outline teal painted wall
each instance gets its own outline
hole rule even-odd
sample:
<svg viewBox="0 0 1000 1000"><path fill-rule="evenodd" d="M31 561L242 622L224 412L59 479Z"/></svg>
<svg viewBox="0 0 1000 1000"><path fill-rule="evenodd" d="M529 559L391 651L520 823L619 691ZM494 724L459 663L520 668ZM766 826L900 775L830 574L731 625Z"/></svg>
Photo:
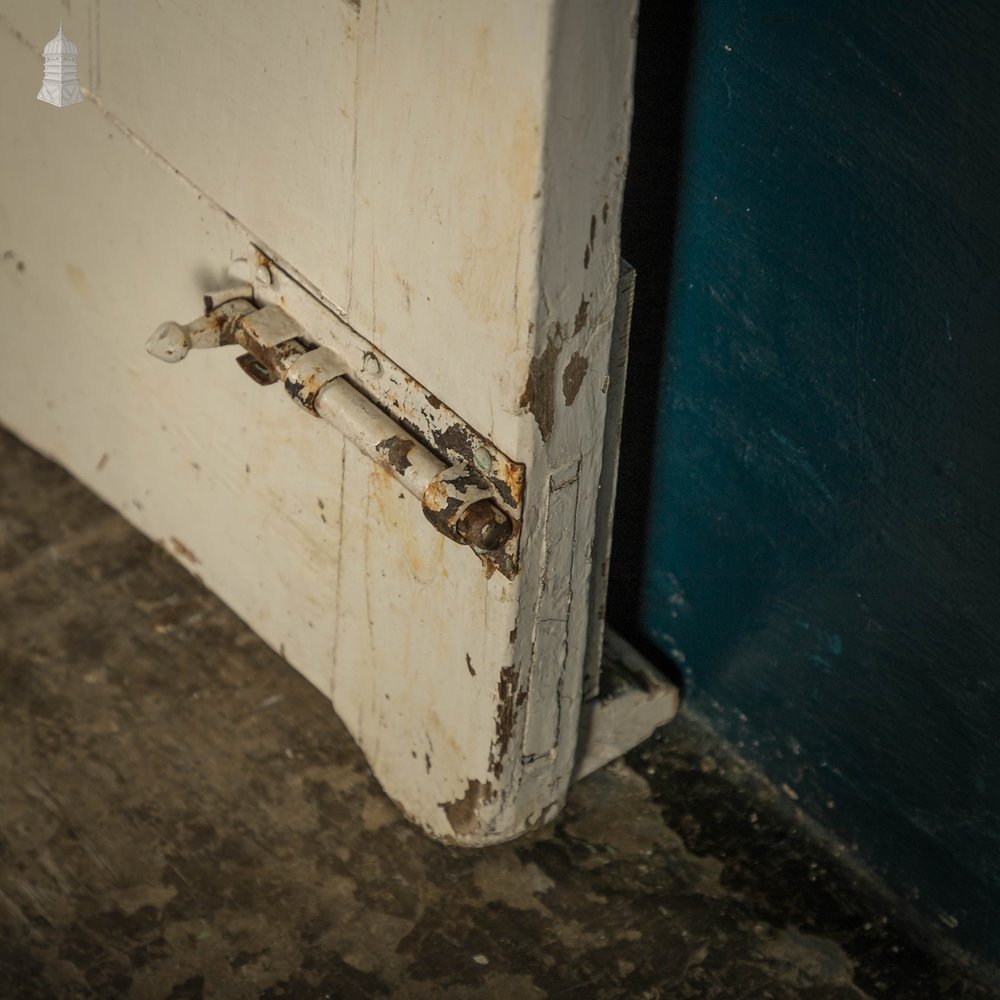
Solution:
<svg viewBox="0 0 1000 1000"><path fill-rule="evenodd" d="M612 617L643 634L683 670L687 696L779 784L787 784L802 805L975 953L1000 961L1000 168L1000 5L972 0L908 3L703 0L692 23L679 13L672 40L651 49L653 12L641 19L635 151L625 225L625 246L647 286L636 329L622 507L613 579L620 597ZM679 162L669 150L686 68L677 43L693 22L679 188L672 183ZM676 197L676 235L652 234L639 206L673 212ZM630 484L648 446L653 449L651 490L629 494ZM662 354L659 387L642 371ZM667 326L650 330L660 296ZM626 606L631 593L642 600L638 620Z"/></svg>

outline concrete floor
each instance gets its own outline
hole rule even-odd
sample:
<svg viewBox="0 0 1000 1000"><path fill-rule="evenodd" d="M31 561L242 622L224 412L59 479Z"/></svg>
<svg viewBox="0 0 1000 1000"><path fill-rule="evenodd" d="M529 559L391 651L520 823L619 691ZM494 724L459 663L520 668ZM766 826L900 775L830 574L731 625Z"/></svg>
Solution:
<svg viewBox="0 0 1000 1000"><path fill-rule="evenodd" d="M360 753L323 698L171 559L60 470L0 431L0 998L517 998L878 998L990 997L998 993L973 981L969 967L914 935L889 901L795 821L793 812L686 714L629 757L579 784L559 822L509 845L474 852L428 841L401 817L370 776Z"/></svg>

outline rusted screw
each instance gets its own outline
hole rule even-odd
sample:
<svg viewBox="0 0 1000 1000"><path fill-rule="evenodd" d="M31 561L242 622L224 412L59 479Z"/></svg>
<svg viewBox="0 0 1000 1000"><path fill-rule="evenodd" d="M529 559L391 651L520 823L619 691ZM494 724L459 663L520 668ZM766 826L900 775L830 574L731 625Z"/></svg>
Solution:
<svg viewBox="0 0 1000 1000"><path fill-rule="evenodd" d="M513 531L512 525L508 517L489 500L480 500L468 507L456 524L456 531L463 541L481 550L490 551L501 547L509 540Z"/></svg>

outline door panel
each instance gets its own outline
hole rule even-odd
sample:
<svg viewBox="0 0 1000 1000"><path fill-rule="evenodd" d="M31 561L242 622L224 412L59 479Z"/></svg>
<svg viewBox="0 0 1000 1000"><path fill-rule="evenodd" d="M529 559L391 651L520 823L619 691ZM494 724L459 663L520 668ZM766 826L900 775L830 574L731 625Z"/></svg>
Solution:
<svg viewBox="0 0 1000 1000"><path fill-rule="evenodd" d="M262 241L280 247L282 254L339 306L346 307L349 289L354 197L358 10L342 0L296 2L292 18L287 5L217 0L176 0L168 4L114 0L91 0L92 18L99 23L97 66L91 86L104 107L201 190L235 216Z"/></svg>
<svg viewBox="0 0 1000 1000"><path fill-rule="evenodd" d="M92 2L89 32L75 40L96 60L86 103L60 111L32 101L40 73L38 13L23 0L3 15L4 121L25 140L0 151L0 241L26 266L0 269L5 302L0 420L61 462L183 561L334 702L386 790L415 821L436 836L471 845L506 839L555 814L574 772L590 612L593 545L618 268L618 221L628 135L634 10L627 3L556 0L496 4L483 1L317 3L311 14L279 19L268 4L244 4L232 18L186 4ZM258 387L237 368L228 349L194 351L179 365L166 367L143 352L145 338L162 319L188 320L237 257L252 257L263 249L278 286L310 297L309 339L343 354L347 381L391 411L336 330L382 349L403 371L526 470L516 572L509 578L430 526L419 503L329 424L297 409L279 386ZM255 305L267 290L255 279ZM320 94L302 100L311 81Z"/></svg>

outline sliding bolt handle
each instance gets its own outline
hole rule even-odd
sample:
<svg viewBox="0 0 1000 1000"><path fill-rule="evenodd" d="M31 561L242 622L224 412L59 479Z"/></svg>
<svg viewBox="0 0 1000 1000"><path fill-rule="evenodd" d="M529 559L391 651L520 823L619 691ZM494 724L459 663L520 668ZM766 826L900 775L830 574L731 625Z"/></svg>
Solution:
<svg viewBox="0 0 1000 1000"><path fill-rule="evenodd" d="M181 361L189 352L191 345L191 339L187 330L179 324L173 321L167 321L158 327L146 343L146 349L149 354L159 360L169 363L175 363Z"/></svg>
<svg viewBox="0 0 1000 1000"><path fill-rule="evenodd" d="M424 515L437 531L459 544L468 545L481 556L501 550L515 534L511 517L496 503L484 475L493 466L490 451L481 445L469 466L462 462L450 465L352 383L349 369L342 356L328 347L313 344L303 327L278 304L265 301L260 307L254 303L254 288L245 283L204 296L205 315L185 325L170 321L160 324L146 343L148 354L169 364L182 360L191 350L237 345L248 352L236 359L244 371L261 386L281 382L293 401L310 413L327 421L420 501ZM379 374L382 367L373 352L365 355L364 370L368 375Z"/></svg>
<svg viewBox="0 0 1000 1000"><path fill-rule="evenodd" d="M252 302L243 298L234 298L217 305L206 315L184 325L171 320L159 325L146 343L146 350L151 356L168 363L176 363L184 359L191 349L202 349L236 344L236 324L241 318L256 309ZM206 306L211 298L206 295ZM214 293L221 296L226 293Z"/></svg>

